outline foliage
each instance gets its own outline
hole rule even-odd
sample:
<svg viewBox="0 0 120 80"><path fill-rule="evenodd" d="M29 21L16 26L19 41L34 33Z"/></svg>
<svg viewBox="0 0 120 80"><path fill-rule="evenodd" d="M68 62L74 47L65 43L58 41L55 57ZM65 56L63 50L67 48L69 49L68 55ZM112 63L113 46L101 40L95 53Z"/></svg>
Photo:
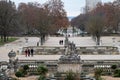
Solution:
<svg viewBox="0 0 120 80"><path fill-rule="evenodd" d="M29 66L28 65L24 65L23 68L26 72L29 68Z"/></svg>
<svg viewBox="0 0 120 80"><path fill-rule="evenodd" d="M86 14L80 14L80 15L76 17L71 20L71 25L76 27L82 30L83 31L87 30L86 29L86 22L88 19L88 15Z"/></svg>
<svg viewBox="0 0 120 80"><path fill-rule="evenodd" d="M87 21L88 32L92 34L92 36L94 36L97 42L97 45L101 44L100 43L100 38L104 28L103 29L104 25L104 19L101 17L103 16L95 15L96 14L92 15L89 17L88 23Z"/></svg>
<svg viewBox="0 0 120 80"><path fill-rule="evenodd" d="M17 71L15 74L16 77L23 77L24 76L22 72L21 71Z"/></svg>
<svg viewBox="0 0 120 80"><path fill-rule="evenodd" d="M48 1L43 5L40 4L36 2L37 3L31 3L31 2L27 4L23 3L21 3L18 7L18 11L21 16L21 18L22 24L26 26L25 29L27 33L30 33L36 31L41 35L50 34L56 33L57 30L62 27L66 27L68 24L68 20L66 14L66 13L63 7L64 7L63 2L60 0L51 0L49 1Z"/></svg>
<svg viewBox="0 0 120 80"><path fill-rule="evenodd" d="M11 80L20 80L15 78L14 78Z"/></svg>
<svg viewBox="0 0 120 80"><path fill-rule="evenodd" d="M117 65L113 65L112 64L111 69L114 69L114 71L117 67Z"/></svg>
<svg viewBox="0 0 120 80"><path fill-rule="evenodd" d="M20 20L23 27L24 32L29 35L32 33L33 34L40 35L41 43L42 46L45 41L45 38L47 34L54 34L62 27L67 27L69 24L69 22L65 11L63 7L64 7L63 2L60 0L49 0L51 1L47 1L45 4L41 5L42 4L35 2L37 3L33 3L31 2L27 4L25 3L20 3L20 5L18 7L18 12L20 16Z"/></svg>
<svg viewBox="0 0 120 80"><path fill-rule="evenodd" d="M119 31L120 16L120 8L118 3L120 3L116 1L118 0L114 1L112 2L114 3L107 3L103 4L99 3L96 7L96 9L95 7L92 11L82 14L81 14L73 19L71 21L72 26L80 27L81 30L84 29L86 30L89 26L84 25L86 24L87 21L88 23L89 15L91 16L91 14L95 15L94 14L101 16L105 17L104 18L104 25L106 25L102 27L104 27L104 33L107 33L105 32L109 33L113 33L114 30L115 32Z"/></svg>
<svg viewBox="0 0 120 80"><path fill-rule="evenodd" d="M10 34L13 34L17 26L17 30L18 29L17 25L15 24L17 24L17 20L16 15L17 17L15 5L12 1L8 0L10 1L6 0L1 0L0 3L0 30L1 40L5 42L7 41L7 36L10 36Z"/></svg>
<svg viewBox="0 0 120 80"><path fill-rule="evenodd" d="M55 34L59 28L63 27L67 27L69 24L68 17L67 19L66 11L64 9L64 5L62 1L60 0L52 0L45 2L47 3L41 4L37 2L21 3L20 3L17 9L16 6L11 0L1 0L0 3L0 33L1 39L4 43L5 42L7 41L7 37L13 35L30 34L40 35L42 37L41 41L43 40L44 42L45 35L50 34Z"/></svg>
<svg viewBox="0 0 120 80"><path fill-rule="evenodd" d="M48 72L48 68L47 70L46 66L42 65L39 65L37 69L37 70L39 74L40 75L38 80L45 80L46 78L46 73Z"/></svg>
<svg viewBox="0 0 120 80"><path fill-rule="evenodd" d="M20 70L25 76L27 73L27 69L28 71L29 67L28 65L24 65Z"/></svg>
<svg viewBox="0 0 120 80"><path fill-rule="evenodd" d="M16 72L17 75L15 76L19 76L19 74L21 78L22 77L26 75L27 73L28 68L29 70L29 66L28 65L24 65L24 66L20 68L18 72Z"/></svg>
<svg viewBox="0 0 120 80"><path fill-rule="evenodd" d="M12 42L18 39L19 38L8 38L8 41L7 42L3 42L0 38L0 45L4 45L6 43Z"/></svg>
<svg viewBox="0 0 120 80"><path fill-rule="evenodd" d="M70 71L66 73L65 80L75 80L76 76L74 75L76 74L71 71Z"/></svg>
<svg viewBox="0 0 120 80"><path fill-rule="evenodd" d="M39 80L46 80L45 76L41 75L40 75L38 79Z"/></svg>
<svg viewBox="0 0 120 80"><path fill-rule="evenodd" d="M96 79L97 80L101 80L102 78L101 77L102 73L102 69L96 69L94 74Z"/></svg>
<svg viewBox="0 0 120 80"><path fill-rule="evenodd" d="M114 77L120 77L120 69L116 69L114 72Z"/></svg>
<svg viewBox="0 0 120 80"><path fill-rule="evenodd" d="M48 70L44 65L39 65L41 66L38 66L37 70L40 75L47 75L45 74L49 71Z"/></svg>

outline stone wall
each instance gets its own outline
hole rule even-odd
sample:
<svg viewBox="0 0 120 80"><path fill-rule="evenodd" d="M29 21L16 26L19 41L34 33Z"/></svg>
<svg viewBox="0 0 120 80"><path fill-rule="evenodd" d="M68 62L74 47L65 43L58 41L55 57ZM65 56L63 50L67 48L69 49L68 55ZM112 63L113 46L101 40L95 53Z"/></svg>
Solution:
<svg viewBox="0 0 120 80"><path fill-rule="evenodd" d="M96 55L113 55L111 54L115 55L119 54L118 48L117 47L107 46L87 46L85 47L77 47L77 50L78 54L83 55L81 54L87 55L91 55L89 54ZM63 55L65 50L64 47L49 47L43 46L35 47L37 46L33 47L32 48L34 49L34 54L37 55ZM22 54L26 54L24 52L26 48L31 48L31 47L24 47L22 53Z"/></svg>
<svg viewBox="0 0 120 80"><path fill-rule="evenodd" d="M81 64L58 64L58 72L64 72L62 73L66 72L71 71L75 73L80 73L81 71Z"/></svg>

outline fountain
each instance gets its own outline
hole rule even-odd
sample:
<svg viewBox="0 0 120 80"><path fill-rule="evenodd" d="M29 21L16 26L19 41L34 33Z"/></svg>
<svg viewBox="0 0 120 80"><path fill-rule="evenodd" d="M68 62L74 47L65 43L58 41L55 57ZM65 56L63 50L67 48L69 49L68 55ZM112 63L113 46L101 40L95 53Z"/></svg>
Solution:
<svg viewBox="0 0 120 80"><path fill-rule="evenodd" d="M62 72L62 73L70 71L77 73L80 73L81 71L81 64L82 66L81 61L79 54L78 56L77 52L76 47L74 43L69 41L67 37L65 39L65 51L63 55L59 58L58 65L58 72Z"/></svg>

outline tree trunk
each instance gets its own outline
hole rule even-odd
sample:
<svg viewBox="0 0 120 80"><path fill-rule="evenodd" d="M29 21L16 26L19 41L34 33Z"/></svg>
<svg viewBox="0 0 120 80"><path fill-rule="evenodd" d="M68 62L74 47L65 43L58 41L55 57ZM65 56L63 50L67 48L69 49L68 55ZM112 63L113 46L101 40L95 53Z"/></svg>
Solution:
<svg viewBox="0 0 120 80"><path fill-rule="evenodd" d="M5 33L4 36L4 42L8 41L7 40Z"/></svg>
<svg viewBox="0 0 120 80"><path fill-rule="evenodd" d="M99 45L100 45L100 36L95 37L97 38L97 40L96 44Z"/></svg>
<svg viewBox="0 0 120 80"><path fill-rule="evenodd" d="M1 42L3 42L3 35L1 35Z"/></svg>
<svg viewBox="0 0 120 80"><path fill-rule="evenodd" d="M7 35L7 40L8 42L9 38Z"/></svg>
<svg viewBox="0 0 120 80"><path fill-rule="evenodd" d="M41 45L43 45L43 39L41 35L40 40Z"/></svg>
<svg viewBox="0 0 120 80"><path fill-rule="evenodd" d="M45 44L45 34L42 34L40 38L41 40L41 44L42 46L44 42Z"/></svg>
<svg viewBox="0 0 120 80"><path fill-rule="evenodd" d="M43 35L42 33L40 38L41 40L41 45L43 45L43 39L44 41L43 36Z"/></svg>

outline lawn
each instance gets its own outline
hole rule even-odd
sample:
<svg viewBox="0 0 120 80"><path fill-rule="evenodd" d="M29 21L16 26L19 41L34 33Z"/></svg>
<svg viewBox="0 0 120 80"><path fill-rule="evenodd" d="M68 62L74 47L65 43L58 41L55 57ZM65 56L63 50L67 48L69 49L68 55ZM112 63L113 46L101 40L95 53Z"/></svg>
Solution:
<svg viewBox="0 0 120 80"><path fill-rule="evenodd" d="M13 37L9 37L7 42L5 42L1 41L1 38L0 41L0 46L5 44L8 43L12 42L18 39L18 38Z"/></svg>

